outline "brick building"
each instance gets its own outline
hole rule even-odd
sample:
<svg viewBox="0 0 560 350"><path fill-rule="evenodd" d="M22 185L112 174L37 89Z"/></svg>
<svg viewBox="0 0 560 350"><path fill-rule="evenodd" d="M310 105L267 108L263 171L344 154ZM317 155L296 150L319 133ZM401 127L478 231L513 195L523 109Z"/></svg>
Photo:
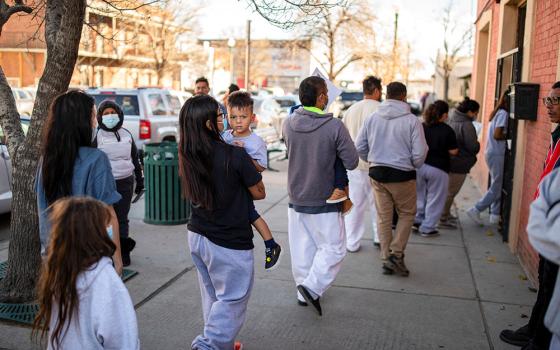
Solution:
<svg viewBox="0 0 560 350"><path fill-rule="evenodd" d="M484 126L481 138L482 149L484 149L488 136L488 118L498 99L512 82L527 82L539 84L541 98L547 95L552 84L560 78L560 0L478 0L476 27L476 43L471 92L471 97L480 102L482 107L479 117ZM551 124L547 116L545 108L539 100L536 121L518 120L510 118L508 148L506 159L502 205L502 220L500 231L511 250L518 256L530 279L535 282L537 278L538 256L529 243L526 230L530 205L537 187L550 139L550 134L555 126ZM487 188L488 180L488 171L484 158L484 151L480 152L477 164L471 173L481 190Z"/></svg>
<svg viewBox="0 0 560 350"><path fill-rule="evenodd" d="M129 88L140 86L158 86L180 88L181 70L187 58L185 41L180 38L180 34L189 30L172 22L172 13L155 6L144 6L136 10L128 10L118 11L106 3L98 0L88 1L82 35L75 69L70 85L79 87L98 86ZM36 16L28 15L14 16L7 22L0 37L0 63L12 87L36 86L43 71L46 54L46 44L44 40L44 29L40 14Z"/></svg>

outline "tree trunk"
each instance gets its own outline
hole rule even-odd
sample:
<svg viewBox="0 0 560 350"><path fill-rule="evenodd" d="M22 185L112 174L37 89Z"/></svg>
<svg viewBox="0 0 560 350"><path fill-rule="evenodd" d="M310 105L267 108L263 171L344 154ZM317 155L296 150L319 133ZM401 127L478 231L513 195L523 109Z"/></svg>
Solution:
<svg viewBox="0 0 560 350"><path fill-rule="evenodd" d="M86 6L86 0L47 0L45 26L45 35L47 46L47 59L44 72L39 82L37 95L27 136L21 147L10 147L13 170L13 190L11 231L7 275L0 283L0 301L17 302L32 301L35 296L35 286L41 262L35 187L35 179L40 151L43 126L47 116L50 104L57 95L66 91L71 79L77 58ZM0 113L2 126L8 125L14 120ZM0 87L6 88L7 82L0 77ZM11 138L10 130L6 130L7 139ZM7 102L3 99L1 103L3 107Z"/></svg>
<svg viewBox="0 0 560 350"><path fill-rule="evenodd" d="M449 93L449 84L450 76L448 72L444 72L444 79L443 84L444 82L443 90L444 94L443 99L444 101L449 102L449 97L448 99Z"/></svg>

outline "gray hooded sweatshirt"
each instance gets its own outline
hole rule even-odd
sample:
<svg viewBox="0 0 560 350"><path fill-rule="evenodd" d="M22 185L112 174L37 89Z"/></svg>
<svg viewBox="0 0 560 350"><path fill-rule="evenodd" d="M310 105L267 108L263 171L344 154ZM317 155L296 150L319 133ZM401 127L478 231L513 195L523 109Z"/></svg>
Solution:
<svg viewBox="0 0 560 350"><path fill-rule="evenodd" d="M288 175L288 192L290 199L290 204L297 206L319 207L325 205L334 188L334 166L336 158L340 158L346 169L352 170L357 167L359 159L353 142L347 129L339 119L335 119L331 113L319 114L299 108L287 119L283 127L289 162Z"/></svg>
<svg viewBox="0 0 560 350"><path fill-rule="evenodd" d="M380 166L393 168L403 171L413 171L423 165L428 151L428 147L420 120L410 112L410 106L404 102L390 99L383 102L375 113L366 120L356 140L356 148L361 159L370 163L372 167Z"/></svg>
<svg viewBox="0 0 560 350"><path fill-rule="evenodd" d="M555 264L560 265L560 168L559 167L543 178L539 187L539 195L531 205L529 220L527 228L529 240L533 247L544 257ZM553 295L547 310L544 323L551 332L560 338L560 275L555 284Z"/></svg>

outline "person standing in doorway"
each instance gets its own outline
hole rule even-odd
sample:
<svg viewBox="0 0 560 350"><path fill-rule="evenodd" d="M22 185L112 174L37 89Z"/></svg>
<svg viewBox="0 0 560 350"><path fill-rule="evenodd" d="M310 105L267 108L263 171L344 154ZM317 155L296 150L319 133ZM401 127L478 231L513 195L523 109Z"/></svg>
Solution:
<svg viewBox="0 0 560 350"><path fill-rule="evenodd" d="M382 103L372 117L367 119L356 140L356 147L361 159L370 163L369 173L372 180L375 196L377 211L377 225L381 248L381 258L383 262L383 274L390 274L398 273L402 276L409 276L409 271L404 262L404 253L410 235L416 212L416 169L422 166L425 160L428 150L422 125L418 118L410 112L410 107L406 102L407 90L405 85L399 82L392 82L387 87L387 100ZM393 209L396 208L398 219L394 237L392 233Z"/></svg>
<svg viewBox="0 0 560 350"><path fill-rule="evenodd" d="M506 149L507 129L509 114L509 89L503 93L494 111L490 115L490 124L486 146L485 157L489 170L491 179L489 189L481 199L471 208L467 212L468 216L479 225L483 224L480 214L485 210L490 208L490 224L498 224L500 219L501 205L501 194L503 181L504 161Z"/></svg>
<svg viewBox="0 0 560 350"><path fill-rule="evenodd" d="M539 281L537 299L532 310L530 319L528 324L514 331L510 330L503 330L500 334L500 339L507 343L518 346L523 346L523 350L549 349L549 347L552 335L545 325L545 316L552 298L558 275L558 265L539 254L538 280ZM560 168L560 81L557 81L553 86L547 97L543 99L550 122L557 125L551 135L551 143L545 161L545 163L540 182L554 170ZM535 196L537 200L541 194L538 188ZM527 228L530 232L531 227Z"/></svg>
<svg viewBox="0 0 560 350"><path fill-rule="evenodd" d="M289 202L288 217L292 270L297 289L298 304L305 307L310 303L318 314L322 315L320 298L333 283L340 269L346 250L344 220L341 214L341 203L326 203L332 192L335 178L335 163L338 156L345 169L352 170L358 166L358 155L348 131L340 120L333 118L332 113L322 112L328 104L328 90L325 81L321 77L312 76L303 80L299 87L299 97L303 107L296 109L284 125L284 134L289 162L288 175L288 186Z"/></svg>
<svg viewBox="0 0 560 350"><path fill-rule="evenodd" d="M192 203L192 211L188 226L188 241L193 262L197 269L202 301L204 328L203 332L195 338L191 345L191 349L241 349L240 343L235 344L235 339L244 324L247 306L253 285L254 277L253 235L248 210L253 199L264 199L266 195L262 177L255 167L251 158L243 148L226 144L220 135L223 130L223 115L216 100L207 95L198 95L187 100L180 112L179 170L184 197Z"/></svg>
<svg viewBox="0 0 560 350"><path fill-rule="evenodd" d="M417 210L414 227L422 237L433 237L439 235L436 227L444 207L448 191L450 161L450 157L458 155L457 143L455 134L452 128L445 123L448 116L449 106L445 101L439 100L427 107L424 113L424 121L423 126L426 139L429 148L425 163L417 170Z"/></svg>
<svg viewBox="0 0 560 350"><path fill-rule="evenodd" d="M360 160L357 168L348 172L349 184L349 195L354 205L353 210L345 217L346 239L346 247L349 252L357 252L360 248L360 242L366 230L366 224L365 215L368 209L370 210L373 234L373 241L376 246L379 246L379 241L377 233L377 229L375 200L368 173L369 167L366 161ZM377 110L380 103L382 91L381 79L373 76L368 76L363 81L363 87L364 99L352 105L344 114L343 123L347 128L353 140L356 140L360 130L363 126L366 118L371 116Z"/></svg>
<svg viewBox="0 0 560 350"><path fill-rule="evenodd" d="M458 148L458 155L451 158L449 178L449 185L447 198L439 224L439 227L451 229L457 228L457 218L451 214L451 207L455 197L459 192L470 170L475 164L477 160L477 155L480 150L480 145L477 138L477 134L472 122L477 118L479 112L480 106L478 102L467 97L451 112L447 123L454 131L456 136Z"/></svg>

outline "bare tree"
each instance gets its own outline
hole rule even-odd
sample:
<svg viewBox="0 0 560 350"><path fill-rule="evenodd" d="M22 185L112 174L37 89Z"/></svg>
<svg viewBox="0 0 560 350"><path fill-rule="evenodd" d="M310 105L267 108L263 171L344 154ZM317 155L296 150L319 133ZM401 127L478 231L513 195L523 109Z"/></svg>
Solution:
<svg viewBox="0 0 560 350"><path fill-rule="evenodd" d="M37 95L27 136L23 132L15 102L3 71L0 66L0 123L6 136L8 149L12 160L13 172L13 191L11 229L7 275L0 283L0 300L5 301L20 302L33 300L36 280L41 262L37 211L34 184L40 150L42 129L51 102L55 96L67 90L77 57L86 4L86 0L48 0L45 9L45 39L47 47L47 58L44 71L38 85ZM10 8L2 7L3 15L8 21ZM18 1L16 6L23 6L22 2Z"/></svg>
<svg viewBox="0 0 560 350"><path fill-rule="evenodd" d="M443 38L443 54L440 58L439 51L435 60L436 68L436 72L443 80L444 85L443 90L443 99L448 102L449 98L449 84L451 73L460 59L460 54L466 50L470 49L470 41L472 37L472 28L470 25L466 30L464 27L460 28L460 22L453 12L453 0L450 0L445 8L444 8L442 20ZM455 38L459 35L458 39Z"/></svg>
<svg viewBox="0 0 560 350"><path fill-rule="evenodd" d="M177 67L176 62L180 60L185 61L189 59L187 54L185 48L179 48L177 44L181 38L194 32L195 19L198 15L200 8L189 5L182 1L175 1L165 0L156 6L146 7L143 9L150 20L142 23L140 30L147 34L149 40L148 47L154 62L151 66L156 73L157 81L157 85L160 85L163 77Z"/></svg>
<svg viewBox="0 0 560 350"><path fill-rule="evenodd" d="M334 80L352 63L377 54L375 46L375 33L373 29L374 16L370 7L365 0L352 0L347 2L342 6L334 8L330 7L325 7L321 9L316 22L306 27L304 38L311 38L314 44L312 47L302 46L300 47L307 50L327 74L330 80Z"/></svg>

